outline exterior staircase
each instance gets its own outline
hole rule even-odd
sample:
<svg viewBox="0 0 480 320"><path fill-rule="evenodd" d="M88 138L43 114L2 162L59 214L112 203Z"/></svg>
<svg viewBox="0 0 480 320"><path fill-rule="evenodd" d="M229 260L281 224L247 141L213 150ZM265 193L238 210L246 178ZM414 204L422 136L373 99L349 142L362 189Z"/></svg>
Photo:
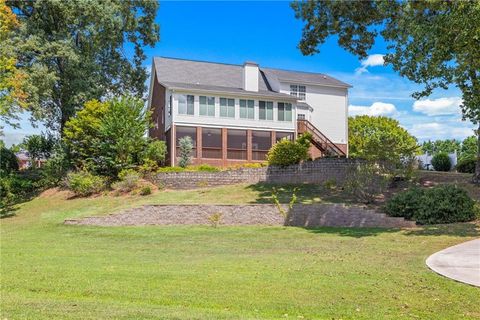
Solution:
<svg viewBox="0 0 480 320"><path fill-rule="evenodd" d="M346 156L345 152L334 143L327 137L317 128L313 124L307 120L297 120L297 130L298 134L302 134L306 132L310 133L312 135L311 142L317 149L321 151L324 156L331 156L344 157Z"/></svg>

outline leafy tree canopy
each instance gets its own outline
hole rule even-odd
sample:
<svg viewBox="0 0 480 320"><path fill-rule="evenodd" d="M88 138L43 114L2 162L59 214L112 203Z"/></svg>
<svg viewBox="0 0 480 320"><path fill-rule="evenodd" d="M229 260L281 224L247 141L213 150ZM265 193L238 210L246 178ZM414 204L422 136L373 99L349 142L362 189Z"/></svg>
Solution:
<svg viewBox="0 0 480 320"><path fill-rule="evenodd" d="M15 34L20 25L16 15L12 12L11 8L6 5L5 0L0 0L0 91L0 120L5 123L8 123L17 128L18 113L26 106L26 101L27 95L25 91L26 77L25 73L17 68L17 60L18 52L16 46L18 40Z"/></svg>
<svg viewBox="0 0 480 320"><path fill-rule="evenodd" d="M302 38L299 47L303 54L310 55L319 51L318 47L330 36L337 36L339 45L348 51L364 59L375 42L377 36L381 36L387 44L388 53L385 57L385 63L391 65L395 71L413 81L424 85L424 90L412 94L416 98L428 96L437 88L447 89L451 83L461 89L463 102L461 106L464 118L480 126L480 51L480 1L443 1L439 0L423 1L359 1L312 0L291 3L297 17L305 22ZM480 154L476 154L478 158L476 174L476 180L480 181ZM480 145L480 137L476 144Z"/></svg>
<svg viewBox="0 0 480 320"><path fill-rule="evenodd" d="M87 101L126 92L142 97L147 74L141 63L145 58L143 46L153 46L159 39L159 27L154 21L158 5L157 1L141 0L113 0L91 1L82 0L68 1L44 0L30 1L6 1L20 19L17 44L19 56L17 63L18 68L28 75L29 96L26 103L33 115L33 119L43 121L49 129L62 131L64 125L83 105Z"/></svg>
<svg viewBox="0 0 480 320"><path fill-rule="evenodd" d="M400 126L398 121L387 117L377 116L364 116L350 117L348 122L349 128L349 153L351 157L357 157L373 161L387 161L397 165L403 160L410 159L416 154L418 147L416 138L409 134L405 129Z"/></svg>
<svg viewBox="0 0 480 320"><path fill-rule="evenodd" d="M422 152L430 154L430 155L442 152L447 153L454 153L455 151L459 152L461 148L461 142L457 140L453 139L452 140L446 139L448 140L437 140L433 141L429 140L422 143L421 148Z"/></svg>

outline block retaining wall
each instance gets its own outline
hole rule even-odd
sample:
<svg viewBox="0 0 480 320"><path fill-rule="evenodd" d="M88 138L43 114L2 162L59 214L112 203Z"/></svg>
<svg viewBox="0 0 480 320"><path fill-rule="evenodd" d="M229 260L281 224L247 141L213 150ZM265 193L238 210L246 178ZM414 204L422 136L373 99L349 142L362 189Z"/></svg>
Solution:
<svg viewBox="0 0 480 320"><path fill-rule="evenodd" d="M162 185L168 188L179 189L187 189L212 186L226 185L240 183L255 183L264 182L274 184L291 184L314 183L323 183L329 180L335 181L338 186L343 184L351 169L358 165L359 160L340 158L323 158L313 161L305 162L301 164L284 167L280 167L272 166L260 168L243 168L235 170L229 170L217 172L201 172L197 171L157 173L150 178L153 183Z"/></svg>

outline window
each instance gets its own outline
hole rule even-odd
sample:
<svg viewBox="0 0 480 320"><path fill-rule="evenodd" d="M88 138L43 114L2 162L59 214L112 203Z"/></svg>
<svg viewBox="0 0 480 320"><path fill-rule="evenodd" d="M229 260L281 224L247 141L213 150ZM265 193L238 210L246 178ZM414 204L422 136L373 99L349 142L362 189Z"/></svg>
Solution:
<svg viewBox="0 0 480 320"><path fill-rule="evenodd" d="M283 103L279 102L278 105L278 121L292 121L292 105L289 103Z"/></svg>
<svg viewBox="0 0 480 320"><path fill-rule="evenodd" d="M194 96L192 95L178 95L178 114L183 114L194 115Z"/></svg>
<svg viewBox="0 0 480 320"><path fill-rule="evenodd" d="M273 120L273 102L269 101L259 101L259 119L262 120Z"/></svg>
<svg viewBox="0 0 480 320"><path fill-rule="evenodd" d="M199 98L200 110L199 114L203 116L210 116L214 117L215 115L215 97L200 96Z"/></svg>
<svg viewBox="0 0 480 320"><path fill-rule="evenodd" d="M289 132L276 132L276 142L278 142L283 139L285 138L292 141L293 139L293 133Z"/></svg>
<svg viewBox="0 0 480 320"><path fill-rule="evenodd" d="M247 130L235 130L227 129L227 158L232 159L247 160Z"/></svg>
<svg viewBox="0 0 480 320"><path fill-rule="evenodd" d="M220 116L223 117L229 117L234 118L235 116L235 101L234 99L220 98Z"/></svg>
<svg viewBox="0 0 480 320"><path fill-rule="evenodd" d="M247 119L254 119L254 100L242 100L242 99L238 102L240 102L240 118Z"/></svg>
<svg viewBox="0 0 480 320"><path fill-rule="evenodd" d="M300 85L290 85L290 95L298 98L301 100L305 100L306 96L306 86Z"/></svg>
<svg viewBox="0 0 480 320"><path fill-rule="evenodd" d="M193 157L197 156L196 155L196 148L197 144L196 133L196 127L187 127L177 126L176 128L175 126L176 138L176 156L178 157L180 154L179 140L184 137L189 136L192 140L193 147L191 155Z"/></svg>
<svg viewBox="0 0 480 320"><path fill-rule="evenodd" d="M297 114L297 119L300 120L305 120L306 119L305 114Z"/></svg>
<svg viewBox="0 0 480 320"><path fill-rule="evenodd" d="M265 131L252 131L252 160L258 160L262 161L266 160L266 157L268 152L272 145L271 140L271 132Z"/></svg>
<svg viewBox="0 0 480 320"><path fill-rule="evenodd" d="M206 158L221 159L222 157L222 129L206 128L202 128L202 158Z"/></svg>

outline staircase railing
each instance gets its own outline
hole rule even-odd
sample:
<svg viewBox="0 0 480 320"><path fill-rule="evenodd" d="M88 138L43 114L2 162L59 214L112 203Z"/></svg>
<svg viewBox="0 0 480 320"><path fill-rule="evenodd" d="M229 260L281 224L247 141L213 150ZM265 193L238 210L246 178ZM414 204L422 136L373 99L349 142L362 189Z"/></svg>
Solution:
<svg viewBox="0 0 480 320"><path fill-rule="evenodd" d="M311 143L321 151L326 154L339 156L342 157L346 156L346 153L341 149L327 137L310 122L307 120L297 120L297 130L299 134L307 132L311 133L312 135Z"/></svg>

